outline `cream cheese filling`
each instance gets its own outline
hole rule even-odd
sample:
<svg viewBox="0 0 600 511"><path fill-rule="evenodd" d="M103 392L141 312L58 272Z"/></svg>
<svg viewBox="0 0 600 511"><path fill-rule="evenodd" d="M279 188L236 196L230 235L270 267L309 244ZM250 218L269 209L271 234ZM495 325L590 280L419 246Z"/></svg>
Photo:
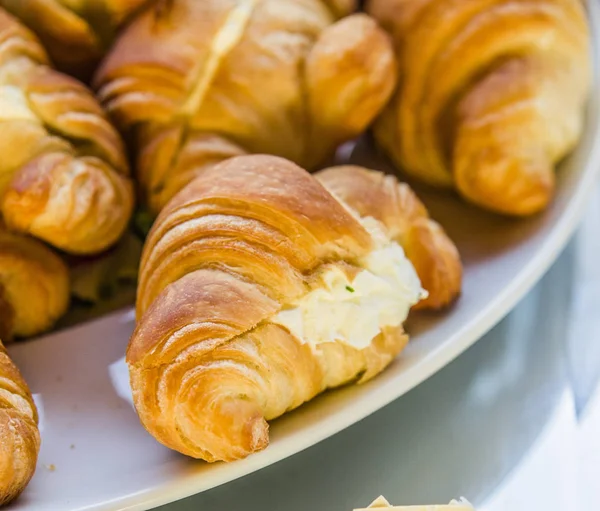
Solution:
<svg viewBox="0 0 600 511"><path fill-rule="evenodd" d="M412 306L426 296L415 270L400 245L394 242L382 242L382 236L373 231L374 225L369 223L368 228L379 246L360 261L358 270L353 276L340 265L333 264L326 268L320 276L317 286L296 302L285 308L272 318L271 322L282 325L301 341L313 345L334 341L341 341L359 349L367 348L374 338L386 327L397 327L405 321Z"/></svg>

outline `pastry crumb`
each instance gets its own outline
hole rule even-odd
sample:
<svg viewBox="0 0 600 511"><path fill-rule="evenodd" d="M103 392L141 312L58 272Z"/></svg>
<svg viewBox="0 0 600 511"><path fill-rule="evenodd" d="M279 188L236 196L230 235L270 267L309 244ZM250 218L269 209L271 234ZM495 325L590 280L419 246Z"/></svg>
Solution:
<svg viewBox="0 0 600 511"><path fill-rule="evenodd" d="M53 464L46 464L45 467L48 471L52 472L56 471L56 466Z"/></svg>

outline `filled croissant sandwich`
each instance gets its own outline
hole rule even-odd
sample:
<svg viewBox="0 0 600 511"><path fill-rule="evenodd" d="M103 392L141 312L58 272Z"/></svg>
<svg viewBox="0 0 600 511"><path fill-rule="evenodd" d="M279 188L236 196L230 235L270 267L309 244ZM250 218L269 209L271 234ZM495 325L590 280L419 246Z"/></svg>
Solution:
<svg viewBox="0 0 600 511"><path fill-rule="evenodd" d="M310 170L323 167L333 156L338 146L362 133L385 104L393 91L396 75L394 52L388 35L366 14L347 15L357 6L353 0L173 0L159 3L138 15L119 38L95 77L95 85L104 104L128 139L132 139L137 159L137 176L146 206L155 214L183 187L205 169L230 157L251 153L273 154L287 158Z"/></svg>
<svg viewBox="0 0 600 511"><path fill-rule="evenodd" d="M376 139L397 165L410 175L435 186L456 188L464 198L482 207L505 214L522 216L538 212L547 206L553 195L556 164L574 148L582 132L585 105L591 81L590 32L581 0L458 0L367 0L367 11L393 35L402 79L391 101L374 127Z"/></svg>
<svg viewBox="0 0 600 511"><path fill-rule="evenodd" d="M30 391L18 370L9 357L0 340L0 505L6 504L20 495L34 474L40 447L40 437L37 422L38 418L36 408Z"/></svg>
<svg viewBox="0 0 600 511"><path fill-rule="evenodd" d="M354 382L365 382L380 373L406 345L408 338L402 326L411 308L426 298L428 307L440 307L452 301L460 291L461 265L456 248L408 188L379 173L356 167L330 169L315 177L289 161L277 157L260 155L235 157L207 171L187 185L161 212L146 242L141 264L137 303L138 324L128 346L127 357L135 406L146 429L166 446L193 457L210 461L239 459L268 446L268 422L328 389Z"/></svg>

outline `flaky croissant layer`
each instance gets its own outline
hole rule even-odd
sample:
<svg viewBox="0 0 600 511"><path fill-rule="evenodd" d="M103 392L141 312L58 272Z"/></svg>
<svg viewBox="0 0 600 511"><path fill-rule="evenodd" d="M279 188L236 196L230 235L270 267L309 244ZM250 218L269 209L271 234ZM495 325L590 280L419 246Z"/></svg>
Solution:
<svg viewBox="0 0 600 511"><path fill-rule="evenodd" d="M136 141L137 172L146 204L155 214L180 190L196 176L228 157L251 153L276 154L311 169L321 167L334 155L336 148L364 131L391 95L396 77L394 54L388 35L367 15L357 14L342 18L356 8L355 0L175 0L161 3L137 17L119 39L96 75L95 84L106 107L124 131Z"/></svg>
<svg viewBox="0 0 600 511"><path fill-rule="evenodd" d="M6 504L20 495L34 474L40 447L40 437L37 425L38 416L30 391L18 370L10 359L0 340L0 505Z"/></svg>
<svg viewBox="0 0 600 511"><path fill-rule="evenodd" d="M441 309L449 305L458 297L462 284L462 267L459 254L454 244L445 234L441 226L430 218L426 208L409 186L379 172L353 166L338 166L318 172L315 176L330 192L350 206L363 218L371 218L382 224L391 238L400 244L415 269L423 287L427 292L427 296L414 306L419 309Z"/></svg>
<svg viewBox="0 0 600 511"><path fill-rule="evenodd" d="M485 208L511 215L530 215L545 208L554 194L554 166L573 149L581 136L584 108L591 82L590 34L582 2L577 0L368 0L367 9L394 36L402 79L392 100L375 126L375 137L397 164L411 175L437 186L455 187L466 199Z"/></svg>
<svg viewBox="0 0 600 511"><path fill-rule="evenodd" d="M50 249L37 240L7 231L0 221L0 338L7 340L16 337L26 337L38 334L52 327L57 320L65 313L68 307L70 294L68 269L62 259Z"/></svg>
<svg viewBox="0 0 600 511"><path fill-rule="evenodd" d="M139 321L128 348L127 357L136 408L146 429L165 445L191 456L209 461L239 459L268 445L268 421L298 406L325 390L354 381L366 381L381 372L404 347L408 339L401 326L411 306L421 299L421 287L414 268L405 256L403 240L414 220L426 219L415 198L413 211L399 209L397 183L359 168L333 169L322 175L351 197L354 187L343 182L359 180L367 196L386 199L369 205L376 214L381 206L406 217L395 225L395 232L377 218L385 215L362 215L352 202L342 202L312 176L284 159L267 156L245 156L228 160L193 181L166 206L148 237L141 265L137 307ZM438 239L421 250L431 252L432 271L441 274L459 271L445 280L449 287L460 281L460 263L454 247L439 227L424 238L405 238L415 246L431 236ZM340 314L365 326L360 331L347 328L347 321L340 321ZM458 294L459 288L432 290L435 297Z"/></svg>
<svg viewBox="0 0 600 511"><path fill-rule="evenodd" d="M133 191L122 141L93 96L82 84L49 68L44 50L33 35L0 7L0 123L2 130L0 142L0 211L8 228L35 236L65 251L77 254L91 254L103 251L116 242L125 230L133 209Z"/></svg>

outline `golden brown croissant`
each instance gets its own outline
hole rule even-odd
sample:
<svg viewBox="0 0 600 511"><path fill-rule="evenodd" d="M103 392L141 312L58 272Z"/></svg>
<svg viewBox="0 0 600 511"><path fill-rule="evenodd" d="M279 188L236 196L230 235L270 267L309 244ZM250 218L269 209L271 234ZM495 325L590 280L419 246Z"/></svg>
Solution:
<svg viewBox="0 0 600 511"><path fill-rule="evenodd" d="M127 352L134 401L144 427L163 444L188 455L210 461L239 459L265 447L268 442L268 421L304 403L325 390L355 381L366 381L381 372L408 342L402 324L410 309L423 295L415 270L385 224L336 199L318 180L290 162L274 156L245 156L233 158L209 170L189 184L162 210L147 240L141 265L137 304L138 322ZM430 243L430 251L451 250L450 256L432 255L431 261L444 261L456 253L441 230L433 230L430 236L445 238ZM384 197L380 180L364 179L367 197ZM353 168L329 174L338 189L343 189L344 173L357 174ZM386 197L385 208L399 205ZM366 208L375 213L376 205Z"/></svg>
<svg viewBox="0 0 600 511"><path fill-rule="evenodd" d="M48 329L66 312L69 301L69 277L67 268L61 259L48 248L37 240L7 231L0 221L0 338L7 340L15 336L24 337L40 333Z"/></svg>
<svg viewBox="0 0 600 511"><path fill-rule="evenodd" d="M32 34L0 8L0 155L0 210L8 227L38 237L65 251L81 254L100 252L116 242L126 227L133 208L133 192L122 142L91 93L78 82L49 68L44 51Z"/></svg>
<svg viewBox="0 0 600 511"><path fill-rule="evenodd" d="M445 234L439 224L429 218L427 210L409 186L379 172L353 166L338 166L320 172L315 175L328 190L363 217L372 217L385 226L390 238L400 244L417 272L423 288L428 292L428 296L417 304L413 308L428 309L440 309L450 304L460 293L462 281L462 266L458 252L454 244Z"/></svg>
<svg viewBox="0 0 600 511"><path fill-rule="evenodd" d="M137 171L146 202L152 211L158 212L178 190L205 169L226 158L246 153L278 154L311 169L324 163L340 144L355 137L366 128L391 95L395 82L395 64L393 50L386 34L365 14L357 14L336 21L336 16L350 12L356 2L347 0L175 0L148 10L133 21L120 37L94 80L106 107L123 129L136 141L138 158Z"/></svg>
<svg viewBox="0 0 600 511"><path fill-rule="evenodd" d="M90 78L97 65L115 39L118 30L134 12L143 6L149 0L0 0L0 5L17 17L32 30L36 33L46 48L52 60L60 70L84 80Z"/></svg>
<svg viewBox="0 0 600 511"><path fill-rule="evenodd" d="M376 138L397 164L407 172L433 185L455 186L463 197L479 205L505 214L526 215L541 211L553 196L555 164L570 152L580 137L584 104L590 84L589 32L584 10L579 0L370 0L366 9L394 35L402 79L393 99L376 125Z"/></svg>
<svg viewBox="0 0 600 511"><path fill-rule="evenodd" d="M40 444L40 437L37 424L37 411L28 387L18 370L9 357L0 340L0 505L5 504L18 496L25 488L35 471Z"/></svg>

